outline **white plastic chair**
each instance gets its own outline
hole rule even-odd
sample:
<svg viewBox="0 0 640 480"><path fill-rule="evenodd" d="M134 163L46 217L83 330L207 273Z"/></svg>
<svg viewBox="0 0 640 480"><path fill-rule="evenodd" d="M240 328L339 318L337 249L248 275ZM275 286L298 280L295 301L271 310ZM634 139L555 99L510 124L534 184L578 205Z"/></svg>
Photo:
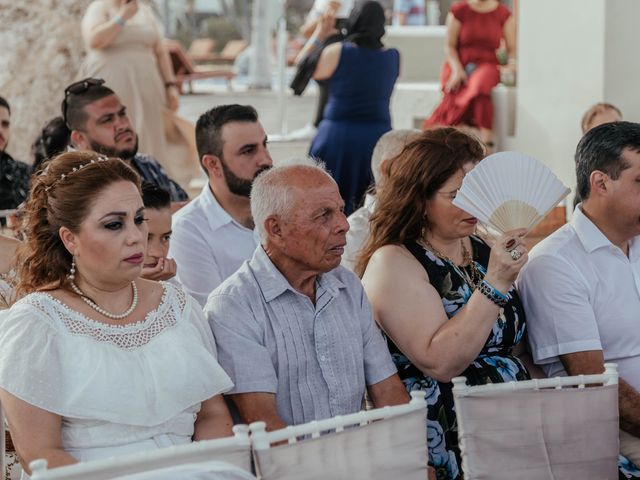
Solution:
<svg viewBox="0 0 640 480"><path fill-rule="evenodd" d="M134 454L80 463L68 466L51 469L47 469L47 461L43 459L33 461L29 464L32 480L98 480L140 478L150 479L183 478L204 479L225 477L213 476L211 468L219 468L219 465L207 465L214 461L223 461L249 474L251 473L251 444L248 434L249 428L245 425L237 425L233 427L234 437L197 442ZM191 476L181 474L170 477L171 469L182 467L184 472L190 472ZM147 474L137 478L136 474ZM244 478L254 478L250 475Z"/></svg>
<svg viewBox="0 0 640 480"><path fill-rule="evenodd" d="M584 375L469 387L464 376L453 378L453 393L457 419L459 443L462 457L462 469L466 480L504 480L516 478L520 480L551 480L569 478L585 480L618 479L617 465L619 450L618 376L616 364L606 364L603 375ZM588 389L584 386L598 384Z"/></svg>
<svg viewBox="0 0 640 480"><path fill-rule="evenodd" d="M388 480L395 478L406 480L425 480L427 476L426 421L427 409L424 392L413 392L410 404L381 408L285 428L266 433L264 421L250 424L256 467L261 480L289 480L303 478L307 480L346 479ZM285 445L272 445L286 441Z"/></svg>

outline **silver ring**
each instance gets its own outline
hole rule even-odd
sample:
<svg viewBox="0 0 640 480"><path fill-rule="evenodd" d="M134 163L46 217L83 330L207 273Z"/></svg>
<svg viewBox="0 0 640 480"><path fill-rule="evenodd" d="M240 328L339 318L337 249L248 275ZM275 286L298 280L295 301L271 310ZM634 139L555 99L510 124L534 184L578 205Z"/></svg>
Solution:
<svg viewBox="0 0 640 480"><path fill-rule="evenodd" d="M515 249L513 250L511 250L510 253L511 258L515 261L519 260L521 258L522 254L519 250Z"/></svg>

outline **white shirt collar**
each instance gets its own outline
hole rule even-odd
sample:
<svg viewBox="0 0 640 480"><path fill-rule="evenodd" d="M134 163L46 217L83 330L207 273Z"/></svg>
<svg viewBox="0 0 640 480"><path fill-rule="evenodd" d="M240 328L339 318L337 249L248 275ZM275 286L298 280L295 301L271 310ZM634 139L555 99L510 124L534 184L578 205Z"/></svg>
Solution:
<svg viewBox="0 0 640 480"><path fill-rule="evenodd" d="M230 223L234 223L240 228L251 231L251 230L242 225L238 222L219 204L210 187L208 182L203 188L201 194L203 211L212 230L216 230Z"/></svg>
<svg viewBox="0 0 640 480"><path fill-rule="evenodd" d="M577 236L583 245L586 251L590 253L599 248L611 246L611 242L602 232L582 211L581 204L578 204L575 208L570 222Z"/></svg>
<svg viewBox="0 0 640 480"><path fill-rule="evenodd" d="M613 247L617 248L604 234L583 212L580 203L575 208L570 222L578 238L587 252L590 253L598 249L605 247ZM640 237L636 236L629 241L629 260L633 262L640 256Z"/></svg>

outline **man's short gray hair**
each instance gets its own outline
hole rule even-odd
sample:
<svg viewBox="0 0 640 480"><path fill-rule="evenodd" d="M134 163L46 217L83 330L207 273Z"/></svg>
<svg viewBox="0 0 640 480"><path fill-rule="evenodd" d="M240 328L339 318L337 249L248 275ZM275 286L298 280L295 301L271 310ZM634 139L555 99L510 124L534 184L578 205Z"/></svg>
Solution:
<svg viewBox="0 0 640 480"><path fill-rule="evenodd" d="M291 174L298 172L319 172L334 181L326 169L323 163L309 157L300 158L294 158L280 162L276 165L260 174L253 182L250 196L251 212L255 226L262 244L266 243L268 236L264 225L265 221L269 216L276 215L286 219L294 205L292 189L296 186L291 183Z"/></svg>
<svg viewBox="0 0 640 480"><path fill-rule="evenodd" d="M372 154L371 163L371 169L377 186L381 176L380 166L383 161L394 157L400 154L406 145L418 137L421 131L414 129L398 129L389 131L380 137L376 144Z"/></svg>

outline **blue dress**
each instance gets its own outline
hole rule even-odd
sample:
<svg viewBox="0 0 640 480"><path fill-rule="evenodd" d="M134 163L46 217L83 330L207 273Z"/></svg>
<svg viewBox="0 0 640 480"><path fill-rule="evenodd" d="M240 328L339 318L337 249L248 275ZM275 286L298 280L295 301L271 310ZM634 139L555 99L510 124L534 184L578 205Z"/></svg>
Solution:
<svg viewBox="0 0 640 480"><path fill-rule="evenodd" d="M372 180L370 164L374 147L379 138L391 128L389 105L395 82L399 74L399 53L396 49L378 50L364 48L345 42L342 47L339 63L330 80L330 96L315 138L310 147L310 155L323 161L338 184L347 215L357 208Z"/></svg>

